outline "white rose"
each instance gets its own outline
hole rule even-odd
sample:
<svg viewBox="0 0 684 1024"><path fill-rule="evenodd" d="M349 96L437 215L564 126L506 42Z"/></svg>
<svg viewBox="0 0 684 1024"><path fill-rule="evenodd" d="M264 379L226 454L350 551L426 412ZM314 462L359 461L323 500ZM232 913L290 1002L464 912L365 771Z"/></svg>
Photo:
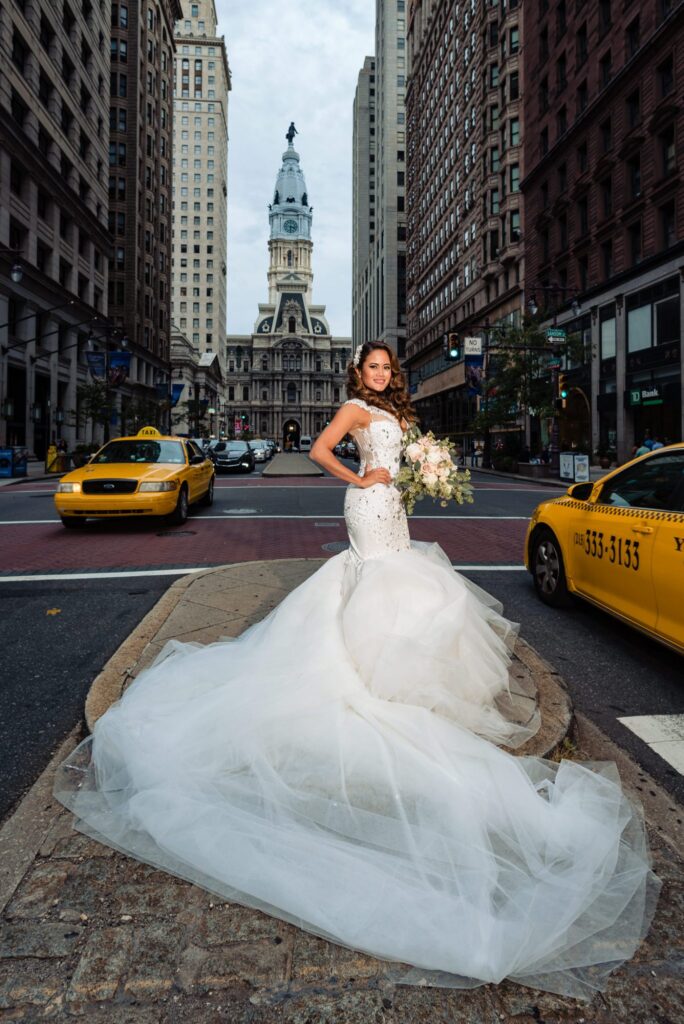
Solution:
<svg viewBox="0 0 684 1024"><path fill-rule="evenodd" d="M434 473L427 473L424 477L424 482L428 487L435 486L438 481L438 476Z"/></svg>
<svg viewBox="0 0 684 1024"><path fill-rule="evenodd" d="M408 446L406 450L406 454L409 460L413 462L419 461L422 454L422 450L420 445L414 442Z"/></svg>
<svg viewBox="0 0 684 1024"><path fill-rule="evenodd" d="M427 461L432 465L437 465L441 462L442 458L440 451L432 450L427 453Z"/></svg>

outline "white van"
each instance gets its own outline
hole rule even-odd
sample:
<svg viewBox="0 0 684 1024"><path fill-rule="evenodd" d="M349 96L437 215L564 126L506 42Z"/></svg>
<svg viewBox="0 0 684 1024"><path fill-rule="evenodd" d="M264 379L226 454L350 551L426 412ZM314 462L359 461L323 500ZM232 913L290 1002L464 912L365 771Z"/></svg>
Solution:
<svg viewBox="0 0 684 1024"><path fill-rule="evenodd" d="M299 448L300 452L310 452L312 448L312 437L310 436L304 435L300 437Z"/></svg>

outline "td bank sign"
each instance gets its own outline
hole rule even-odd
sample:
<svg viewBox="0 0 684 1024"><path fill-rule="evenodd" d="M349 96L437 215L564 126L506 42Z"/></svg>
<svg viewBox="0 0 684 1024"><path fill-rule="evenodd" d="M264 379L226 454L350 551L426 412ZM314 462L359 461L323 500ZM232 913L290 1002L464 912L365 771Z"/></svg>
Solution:
<svg viewBox="0 0 684 1024"><path fill-rule="evenodd" d="M651 385L641 388L629 389L629 406L648 406L663 404L663 394L661 386L657 385Z"/></svg>

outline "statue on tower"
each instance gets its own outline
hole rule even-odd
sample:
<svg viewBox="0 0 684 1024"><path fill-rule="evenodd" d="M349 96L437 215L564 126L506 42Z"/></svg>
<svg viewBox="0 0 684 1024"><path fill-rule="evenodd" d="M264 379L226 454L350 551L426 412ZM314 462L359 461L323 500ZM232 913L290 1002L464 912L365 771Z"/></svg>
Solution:
<svg viewBox="0 0 684 1024"><path fill-rule="evenodd" d="M292 145L295 136L298 132L295 126L294 122L291 122L285 137L290 145Z"/></svg>

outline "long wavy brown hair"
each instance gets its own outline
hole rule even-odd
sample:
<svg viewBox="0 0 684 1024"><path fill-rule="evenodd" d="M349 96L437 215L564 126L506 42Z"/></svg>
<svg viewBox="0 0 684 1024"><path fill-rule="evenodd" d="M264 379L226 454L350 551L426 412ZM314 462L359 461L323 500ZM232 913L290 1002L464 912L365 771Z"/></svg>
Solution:
<svg viewBox="0 0 684 1024"><path fill-rule="evenodd" d="M370 405L381 408L407 423L414 423L417 419L407 389L406 380L394 351L383 342L365 342L360 349L358 368L351 362L347 370L347 399L358 398ZM388 356L391 367L390 381L386 389L380 393L366 387L363 383L361 372L363 366L370 353L378 349L384 351Z"/></svg>

